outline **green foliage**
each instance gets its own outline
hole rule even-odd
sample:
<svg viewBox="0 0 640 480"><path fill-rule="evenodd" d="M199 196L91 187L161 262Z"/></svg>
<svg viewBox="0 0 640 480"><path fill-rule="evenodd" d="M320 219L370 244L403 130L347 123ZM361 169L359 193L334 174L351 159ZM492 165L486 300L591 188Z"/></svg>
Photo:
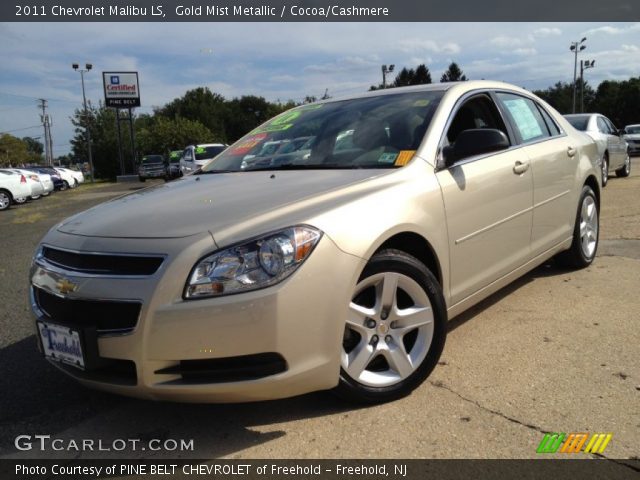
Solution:
<svg viewBox="0 0 640 480"><path fill-rule="evenodd" d="M0 166L5 167L12 166L14 167L30 163L31 158L28 149L27 143L20 139L9 134L0 134Z"/></svg>
<svg viewBox="0 0 640 480"><path fill-rule="evenodd" d="M448 82L467 81L468 79L464 74L456 62L452 62L444 73L441 77L440 82Z"/></svg>
<svg viewBox="0 0 640 480"><path fill-rule="evenodd" d="M385 87L388 88L401 87L406 86L426 84L432 83L432 80L430 72L428 68L425 64L419 64L414 71L414 69L408 69L404 66L396 76L393 82ZM369 90L372 91L382 89L384 88L382 84L375 86L371 86Z"/></svg>
<svg viewBox="0 0 640 480"><path fill-rule="evenodd" d="M208 143L217 141L214 134L200 122L181 117L170 119L161 116L157 116L150 122L144 122L142 128L136 120L137 141L138 149L142 154L162 154L166 155L173 150L182 150L185 146L195 143Z"/></svg>

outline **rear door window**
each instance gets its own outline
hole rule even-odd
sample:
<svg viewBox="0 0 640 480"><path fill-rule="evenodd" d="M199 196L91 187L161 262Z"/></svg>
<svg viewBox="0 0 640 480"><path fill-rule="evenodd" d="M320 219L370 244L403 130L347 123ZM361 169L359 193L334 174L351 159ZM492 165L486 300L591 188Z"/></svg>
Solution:
<svg viewBox="0 0 640 480"><path fill-rule="evenodd" d="M496 94L504 107L523 143L532 142L550 137L550 132L539 110L534 102L530 99L519 95L501 92Z"/></svg>

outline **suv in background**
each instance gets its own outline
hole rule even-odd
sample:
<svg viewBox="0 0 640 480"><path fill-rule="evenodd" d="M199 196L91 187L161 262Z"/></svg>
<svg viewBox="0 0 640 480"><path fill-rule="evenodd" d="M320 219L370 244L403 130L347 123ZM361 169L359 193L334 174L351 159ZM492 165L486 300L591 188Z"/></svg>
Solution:
<svg viewBox="0 0 640 480"><path fill-rule="evenodd" d="M218 143L213 143L209 144L204 144L190 145L184 150L180 159L180 171L184 174L193 172L199 169L205 165L219 154L226 149L227 145Z"/></svg>
<svg viewBox="0 0 640 480"><path fill-rule="evenodd" d="M170 152L169 156L169 160L166 166L166 178L165 176L166 181L180 177L182 174L180 167L180 161L182 154L182 150L175 150Z"/></svg>
<svg viewBox="0 0 640 480"><path fill-rule="evenodd" d="M144 155L138 169L138 174L140 182L145 182L149 178L164 178L166 174L165 165L166 164L164 156L155 154L151 155Z"/></svg>

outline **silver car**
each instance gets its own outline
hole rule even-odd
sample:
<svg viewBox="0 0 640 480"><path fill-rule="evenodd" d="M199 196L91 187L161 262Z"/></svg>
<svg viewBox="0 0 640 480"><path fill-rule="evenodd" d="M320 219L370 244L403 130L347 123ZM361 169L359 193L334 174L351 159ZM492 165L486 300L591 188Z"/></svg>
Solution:
<svg viewBox="0 0 640 480"><path fill-rule="evenodd" d="M628 149L630 155L640 155L640 124L635 124L633 125L627 125L624 129L624 138L627 142L629 146Z"/></svg>
<svg viewBox="0 0 640 480"><path fill-rule="evenodd" d="M251 401L286 397L331 388L347 398L363 402L383 402L404 396L420 385L436 366L446 341L447 321L552 257L573 268L587 267L594 260L598 246L601 175L596 144L531 92L499 82L472 81L384 90L297 107L256 128L194 174L130 194L78 214L54 226L39 244L30 274L31 298L41 352L51 363L89 387L145 398L193 402ZM265 143L302 137L313 137L305 158L242 169L243 158L260 151Z"/></svg>
<svg viewBox="0 0 640 480"><path fill-rule="evenodd" d="M592 114L579 114L565 115L565 118L577 129L584 132L595 140L598 147L602 171L602 183L604 187L607 184L610 172L615 172L617 177L628 177L630 173L630 161L628 145L622 134L622 131L618 130L608 118L603 115L594 113Z"/></svg>

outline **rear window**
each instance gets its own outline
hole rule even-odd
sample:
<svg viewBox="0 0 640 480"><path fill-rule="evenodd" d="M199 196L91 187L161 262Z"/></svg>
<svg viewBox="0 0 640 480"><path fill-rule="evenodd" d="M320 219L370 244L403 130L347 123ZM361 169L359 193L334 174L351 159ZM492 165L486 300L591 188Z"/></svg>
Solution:
<svg viewBox="0 0 640 480"><path fill-rule="evenodd" d="M638 126L628 126L625 128L625 132L628 134L640 134L640 125L636 125Z"/></svg>
<svg viewBox="0 0 640 480"><path fill-rule="evenodd" d="M223 146L208 146L204 147L200 146L195 148L195 160L203 160L210 159L216 156L223 151L224 151L225 147Z"/></svg>
<svg viewBox="0 0 640 480"><path fill-rule="evenodd" d="M575 128L578 130L585 131L587 130L587 128L589 120L589 116L574 116L570 117L565 117L570 124Z"/></svg>

